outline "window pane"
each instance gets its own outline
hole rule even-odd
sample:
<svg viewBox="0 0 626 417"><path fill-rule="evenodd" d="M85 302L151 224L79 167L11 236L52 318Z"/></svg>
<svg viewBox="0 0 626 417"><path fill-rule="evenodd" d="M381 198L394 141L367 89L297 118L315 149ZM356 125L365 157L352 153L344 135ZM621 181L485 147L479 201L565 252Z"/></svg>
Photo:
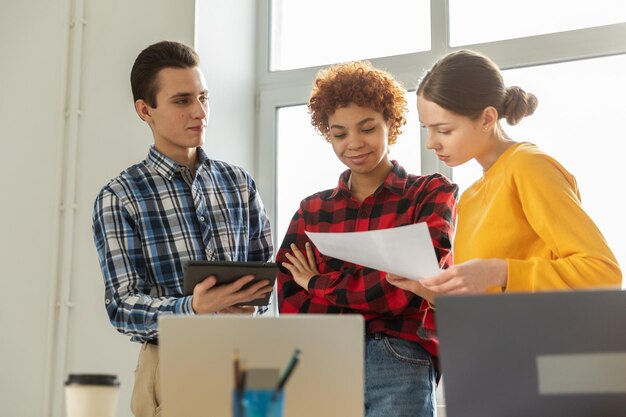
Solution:
<svg viewBox="0 0 626 417"><path fill-rule="evenodd" d="M305 106L282 107L278 109L277 126L277 209L276 244L280 245L292 217L298 208L301 200L319 191L336 187L340 174L347 169L336 157L330 144L315 132L310 123L310 117ZM420 157L419 125L417 115L415 94L410 92L407 96L408 105L407 124L398 138L396 144L391 147L390 158L396 160L410 173L418 174L421 168Z"/></svg>
<svg viewBox="0 0 626 417"><path fill-rule="evenodd" d="M626 217L621 214L622 210L617 202L623 199L626 176L623 165L623 157L626 152L626 142L622 127L626 112L623 100L626 95L626 83L623 78L626 73L626 55L503 71L507 85L517 85L538 97L539 105L534 115L522 120L519 125L513 127L503 124L506 131L514 140L533 142L556 159L576 177L581 194L583 206L602 232L621 265L626 265L626 241L622 238L626 227ZM473 161L453 170L453 179L464 189L481 175L481 167Z"/></svg>
<svg viewBox="0 0 626 417"><path fill-rule="evenodd" d="M340 62L388 56L430 50L430 9L429 0L387 0L383 2L376 0L317 0L313 1L285 0L271 0L271 25L270 70L276 71L330 64Z"/></svg>
<svg viewBox="0 0 626 417"><path fill-rule="evenodd" d="M278 108L277 123L277 171L276 176L277 202L276 209L277 213L276 242L277 247L281 243L292 216L297 210L302 199L318 191L334 187L340 174L345 168L333 154L331 145L316 133L310 123L310 118L305 105L300 106Z"/></svg>
<svg viewBox="0 0 626 417"><path fill-rule="evenodd" d="M561 0L527 0L523 2L496 0L449 0L450 26L450 46L456 46L495 41L599 26L618 23L626 22L626 2L622 0L605 0L583 1Z"/></svg>

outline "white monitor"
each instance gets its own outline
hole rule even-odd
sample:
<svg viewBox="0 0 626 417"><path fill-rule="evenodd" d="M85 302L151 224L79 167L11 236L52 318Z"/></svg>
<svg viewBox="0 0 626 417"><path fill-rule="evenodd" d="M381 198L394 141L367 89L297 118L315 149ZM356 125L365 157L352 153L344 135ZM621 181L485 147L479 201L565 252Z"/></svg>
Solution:
<svg viewBox="0 0 626 417"><path fill-rule="evenodd" d="M277 317L247 317L231 315L207 315L203 316L163 316L159 323L159 344L162 408L164 417L231 417L231 394L234 386L233 365L233 353L236 349L247 368L285 368L294 349L298 348L302 351L298 365L285 388L284 415L303 417L338 416L345 417L364 417L364 321L360 315L288 315Z"/></svg>
<svg viewBox="0 0 626 417"><path fill-rule="evenodd" d="M495 416L518 417L626 417L626 292L617 290L592 290L588 291L563 291L559 292L440 297L437 301L437 321L447 417L478 417Z"/></svg>

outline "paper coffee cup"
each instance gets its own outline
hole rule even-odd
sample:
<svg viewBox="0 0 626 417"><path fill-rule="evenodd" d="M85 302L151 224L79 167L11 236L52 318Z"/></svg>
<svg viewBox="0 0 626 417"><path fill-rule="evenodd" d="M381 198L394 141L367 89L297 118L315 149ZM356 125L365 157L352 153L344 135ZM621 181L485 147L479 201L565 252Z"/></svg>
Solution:
<svg viewBox="0 0 626 417"><path fill-rule="evenodd" d="M116 375L96 374L70 374L65 384L66 413L67 417L115 417L117 405L118 393L120 383Z"/></svg>

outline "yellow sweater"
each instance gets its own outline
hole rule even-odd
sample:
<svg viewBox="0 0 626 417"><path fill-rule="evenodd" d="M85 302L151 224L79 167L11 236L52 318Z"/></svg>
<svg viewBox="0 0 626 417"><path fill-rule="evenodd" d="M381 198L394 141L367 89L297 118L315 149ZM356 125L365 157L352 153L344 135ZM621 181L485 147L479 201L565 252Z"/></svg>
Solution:
<svg viewBox="0 0 626 417"><path fill-rule="evenodd" d="M463 193L458 203L458 225L454 243L454 259L457 264L475 258L504 258L508 265L508 283L506 291L528 291L599 287L617 287L621 285L622 274L615 257L598 228L582 208L575 178L555 160L530 143L518 143L506 150L483 176ZM490 291L502 291L493 287Z"/></svg>

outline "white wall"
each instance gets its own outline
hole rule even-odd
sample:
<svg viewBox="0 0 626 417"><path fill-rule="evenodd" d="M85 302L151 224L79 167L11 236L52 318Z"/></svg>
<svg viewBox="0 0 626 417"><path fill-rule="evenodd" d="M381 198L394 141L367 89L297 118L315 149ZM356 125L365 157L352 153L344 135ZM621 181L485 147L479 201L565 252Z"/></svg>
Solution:
<svg viewBox="0 0 626 417"><path fill-rule="evenodd" d="M57 197L59 186L57 156L62 125L62 107L66 45L64 22L67 11L64 2L39 0L36 8L27 2L0 0L0 183L1 200L0 209L0 262L2 266L0 281L0 330L0 388L3 392L0 404L0 416L28 417L41 415L45 383L46 347L48 330L49 301L53 278Z"/></svg>
<svg viewBox="0 0 626 417"><path fill-rule="evenodd" d="M69 28L70 17L81 0L0 0L0 158L2 203L0 207L0 257L3 268L1 277L0 344L0 416L21 417L62 416L62 383L68 372L98 372L119 374L122 387L117 417L130 417L129 405L137 348L111 327L104 311L102 279L91 234L91 212L95 196L103 185L126 167L145 158L151 139L150 131L134 114L129 79L131 65L138 52L151 43L168 38L194 44L195 0L139 0L84 0L84 32L81 49L71 47L78 44ZM254 1L238 2L198 0L198 9L208 14L210 25L199 24L198 46L211 95L212 112L206 148L211 156L237 163L253 172L254 93ZM69 151L73 117L63 118L67 103L82 110L74 125L77 136L76 157ZM74 195L75 210L66 213L58 210L65 197ZM79 71L68 78L68 64L78 57ZM67 100L73 84L76 88L77 101ZM202 39L213 39L206 48Z"/></svg>

